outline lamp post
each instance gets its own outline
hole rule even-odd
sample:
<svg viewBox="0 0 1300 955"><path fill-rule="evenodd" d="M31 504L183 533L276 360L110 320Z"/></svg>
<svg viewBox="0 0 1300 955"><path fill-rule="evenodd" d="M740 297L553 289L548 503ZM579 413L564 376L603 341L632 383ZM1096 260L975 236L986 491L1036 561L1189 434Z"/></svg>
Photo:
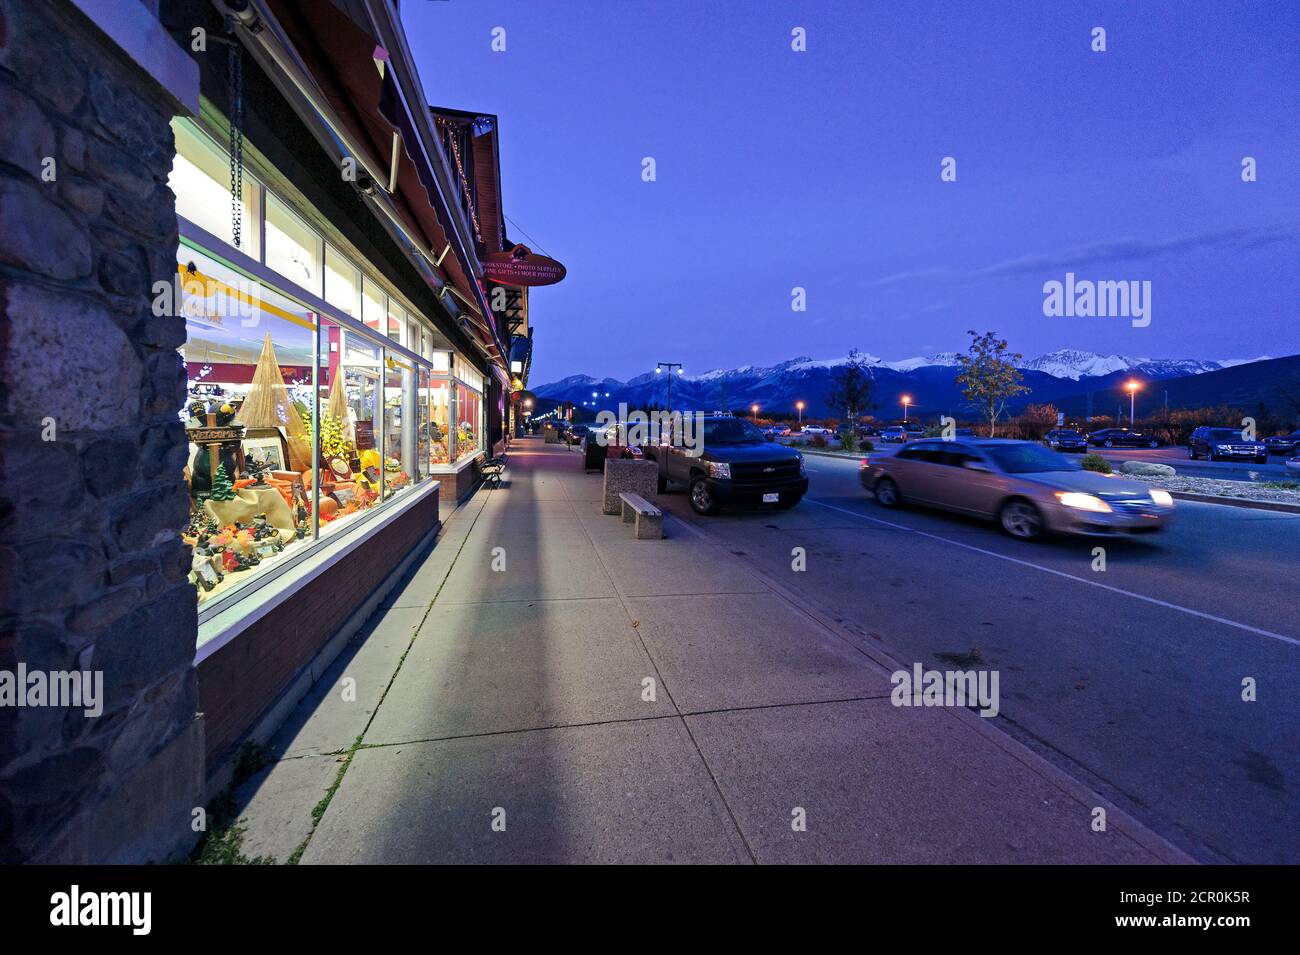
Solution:
<svg viewBox="0 0 1300 955"><path fill-rule="evenodd" d="M751 411L754 423L756 424L756 419L759 408L758 404L751 404Z"/></svg>
<svg viewBox="0 0 1300 955"><path fill-rule="evenodd" d="M1135 394L1140 386L1138 382L1130 380L1124 387L1129 392L1130 398L1130 428L1134 425Z"/></svg>
<svg viewBox="0 0 1300 955"><path fill-rule="evenodd" d="M802 412L805 406L805 402L801 401L796 402L796 406L798 413L798 421L801 429L802 421Z"/></svg>
<svg viewBox="0 0 1300 955"><path fill-rule="evenodd" d="M907 395L903 395L900 399L904 410L904 416L903 421L905 425L908 420L908 410L909 406L912 401L911 397Z"/></svg>
<svg viewBox="0 0 1300 955"><path fill-rule="evenodd" d="M682 366L680 363L666 362L658 362L656 368L656 374L661 374L665 368L669 370L668 383L668 411L670 415L672 411L671 400L671 383L673 370L676 369L676 373L682 374Z"/></svg>

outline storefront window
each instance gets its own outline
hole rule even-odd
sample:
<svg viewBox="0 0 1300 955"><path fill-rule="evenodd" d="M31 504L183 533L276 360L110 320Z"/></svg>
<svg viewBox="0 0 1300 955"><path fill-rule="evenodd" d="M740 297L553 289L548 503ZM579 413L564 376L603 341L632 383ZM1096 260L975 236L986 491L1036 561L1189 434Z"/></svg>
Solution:
<svg viewBox="0 0 1300 955"><path fill-rule="evenodd" d="M265 224L266 234L266 265L294 283L319 295L322 290L321 280L322 240L314 231L275 196L268 193Z"/></svg>
<svg viewBox="0 0 1300 955"><path fill-rule="evenodd" d="M459 461L478 453L482 448L481 421L481 411L482 399L481 395L462 382L456 382L456 400L458 423L456 438L456 460Z"/></svg>
<svg viewBox="0 0 1300 955"><path fill-rule="evenodd" d="M234 245L229 158L206 136L186 122L173 122L177 153L168 181L169 186L176 197L176 213L230 245ZM260 212L259 204L261 191L257 181L245 173L241 206L241 241L238 248L252 258L259 258Z"/></svg>
<svg viewBox="0 0 1300 955"><path fill-rule="evenodd" d="M384 388L384 474L383 487L385 498L391 497L412 485L413 473L418 473L417 452L417 416L415 412L417 378L415 365L404 358L386 354Z"/></svg>
<svg viewBox="0 0 1300 955"><path fill-rule="evenodd" d="M375 426L380 410L380 348L356 333L327 320L322 323L322 365L319 377L319 395L321 426L319 432L319 522L321 536L333 533L350 523L359 514L378 504L380 499L379 464Z"/></svg>
<svg viewBox="0 0 1300 955"><path fill-rule="evenodd" d="M433 467L450 465L451 432L449 428L450 418L450 383L445 379L435 378L431 379L429 395L430 430L430 448L428 460Z"/></svg>
<svg viewBox="0 0 1300 955"><path fill-rule="evenodd" d="M356 316L358 311L358 297L360 293L360 274L346 257L331 246L327 245L325 259L325 277L324 300L348 316Z"/></svg>
<svg viewBox="0 0 1300 955"><path fill-rule="evenodd" d="M387 319L387 334L389 338L403 344L403 335L405 312L396 299L390 296L388 300Z"/></svg>
<svg viewBox="0 0 1300 955"><path fill-rule="evenodd" d="M182 312L186 317L188 341L183 349L188 381L186 405L180 413L191 441L185 475L190 489L191 514L183 539L193 547L191 573L201 603L217 598L264 574L312 537L302 471L310 469L311 453L306 423L311 417L311 372L315 349L315 316L287 298L246 279L199 252L182 246L178 256L184 278Z"/></svg>
<svg viewBox="0 0 1300 955"><path fill-rule="evenodd" d="M386 327L386 295L381 286L368 275L364 275L363 280L362 309L362 319L365 325L383 334Z"/></svg>

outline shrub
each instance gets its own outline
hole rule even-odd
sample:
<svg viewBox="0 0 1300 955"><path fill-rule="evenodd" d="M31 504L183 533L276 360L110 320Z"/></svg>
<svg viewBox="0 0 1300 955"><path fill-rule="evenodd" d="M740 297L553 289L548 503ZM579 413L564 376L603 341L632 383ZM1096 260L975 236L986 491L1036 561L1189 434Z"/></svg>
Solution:
<svg viewBox="0 0 1300 955"><path fill-rule="evenodd" d="M875 447L874 443L868 439L862 439L859 444L858 449L859 451L864 453L874 451Z"/></svg>
<svg viewBox="0 0 1300 955"><path fill-rule="evenodd" d="M851 427L840 436L841 449L846 452L856 452L859 440L857 434Z"/></svg>
<svg viewBox="0 0 1300 955"><path fill-rule="evenodd" d="M827 447L828 443L825 435L821 434L816 434L811 437L810 444L812 447L819 448L823 448Z"/></svg>
<svg viewBox="0 0 1300 955"><path fill-rule="evenodd" d="M1108 460L1098 454L1087 454L1082 459L1080 463L1083 469L1093 471L1104 474L1111 474L1112 468Z"/></svg>

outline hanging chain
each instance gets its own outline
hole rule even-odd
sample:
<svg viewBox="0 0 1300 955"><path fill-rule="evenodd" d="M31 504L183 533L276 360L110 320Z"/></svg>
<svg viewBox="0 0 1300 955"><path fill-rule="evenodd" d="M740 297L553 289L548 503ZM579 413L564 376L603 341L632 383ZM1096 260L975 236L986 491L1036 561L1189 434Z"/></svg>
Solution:
<svg viewBox="0 0 1300 955"><path fill-rule="evenodd" d="M231 187L232 230L233 246L241 248L242 227L243 159L243 128L242 47L235 41L228 44L228 67L230 123L229 152Z"/></svg>

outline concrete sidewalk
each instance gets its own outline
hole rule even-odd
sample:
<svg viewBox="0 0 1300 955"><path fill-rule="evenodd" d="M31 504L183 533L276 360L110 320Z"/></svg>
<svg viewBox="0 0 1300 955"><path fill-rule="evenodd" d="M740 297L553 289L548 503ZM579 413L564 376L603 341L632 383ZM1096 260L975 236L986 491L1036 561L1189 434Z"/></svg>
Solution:
<svg viewBox="0 0 1300 955"><path fill-rule="evenodd" d="M579 454L529 438L515 443L502 488L482 491L448 517L437 545L344 653L279 734L270 764L235 792L246 823L242 853L315 863L526 862L840 862L1131 863L1186 860L1184 856L968 710L891 706L888 660L790 601L781 587L669 516L664 541L634 541L629 525L600 513L601 476L583 474ZM1093 808L1109 812L1106 832L1092 831Z"/></svg>

